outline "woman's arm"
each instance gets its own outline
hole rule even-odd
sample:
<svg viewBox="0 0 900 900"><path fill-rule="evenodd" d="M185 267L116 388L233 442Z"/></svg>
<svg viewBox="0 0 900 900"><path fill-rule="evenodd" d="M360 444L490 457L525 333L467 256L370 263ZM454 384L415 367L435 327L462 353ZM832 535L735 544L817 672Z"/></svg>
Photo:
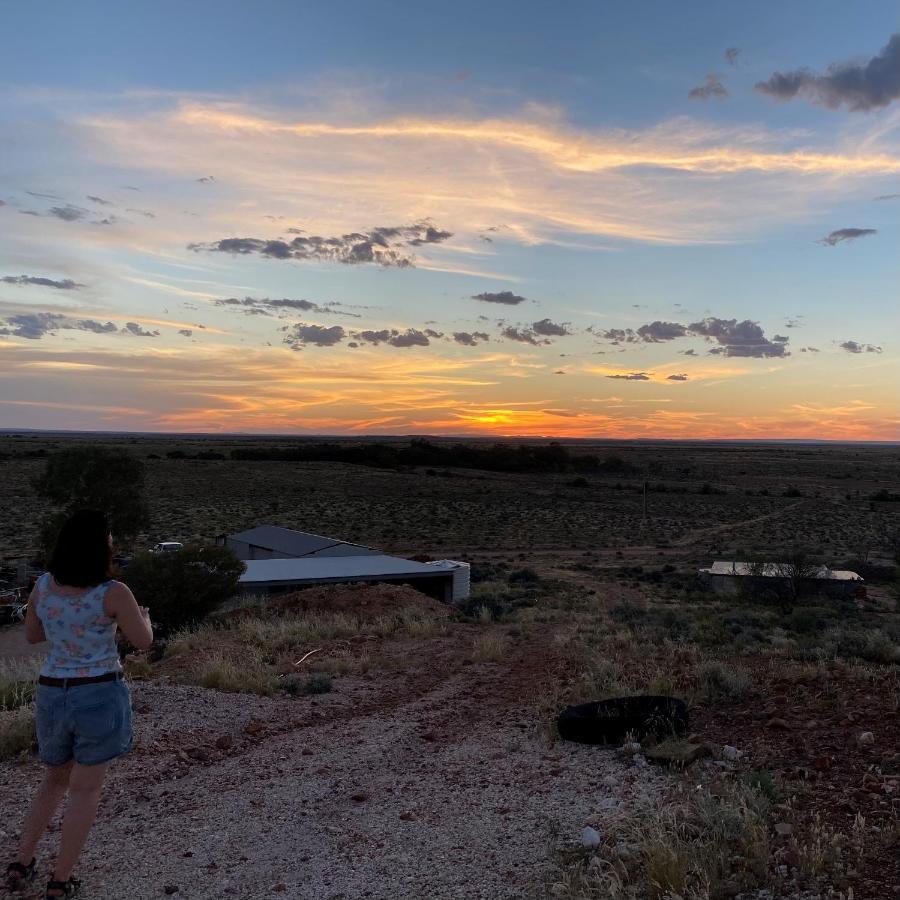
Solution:
<svg viewBox="0 0 900 900"><path fill-rule="evenodd" d="M36 644L46 642L47 638L40 620L36 612L36 602L38 594L37 586L35 586L32 591L28 599L26 610L25 627L25 632L26 640L32 644Z"/></svg>
<svg viewBox="0 0 900 900"><path fill-rule="evenodd" d="M148 649L153 641L153 633L147 609L138 605L130 589L124 584L117 582L108 589L105 600L105 610L108 615L115 620L127 640L136 648L142 650Z"/></svg>

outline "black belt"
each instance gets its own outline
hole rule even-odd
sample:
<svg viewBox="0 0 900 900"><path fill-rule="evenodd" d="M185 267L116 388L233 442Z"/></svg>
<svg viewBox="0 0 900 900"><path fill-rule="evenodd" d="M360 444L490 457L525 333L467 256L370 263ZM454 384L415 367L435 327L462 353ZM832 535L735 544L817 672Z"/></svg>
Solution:
<svg viewBox="0 0 900 900"><path fill-rule="evenodd" d="M123 678L123 672L109 672L101 675L88 677L58 678L40 675L37 682L42 685L65 688L88 684L112 681L117 681Z"/></svg>

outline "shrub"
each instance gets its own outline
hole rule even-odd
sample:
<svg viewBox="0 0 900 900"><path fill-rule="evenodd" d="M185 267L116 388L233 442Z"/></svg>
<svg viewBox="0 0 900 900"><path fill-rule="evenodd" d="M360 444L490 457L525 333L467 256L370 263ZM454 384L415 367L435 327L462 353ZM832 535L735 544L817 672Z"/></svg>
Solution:
<svg viewBox="0 0 900 900"><path fill-rule="evenodd" d="M34 712L30 706L23 706L16 709L0 711L0 760L12 759L29 752L35 740Z"/></svg>
<svg viewBox="0 0 900 900"><path fill-rule="evenodd" d="M311 695L325 694L333 690L333 681L330 675L323 673L312 673L307 678L304 685L304 692Z"/></svg>
<svg viewBox="0 0 900 900"><path fill-rule="evenodd" d="M539 575L531 568L526 567L521 569L515 570L508 575L508 582L511 584L536 584L541 580Z"/></svg>
<svg viewBox="0 0 900 900"><path fill-rule="evenodd" d="M190 545L175 553L141 553L136 556L123 577L140 603L149 606L154 626L165 634L182 627L198 623L223 602L235 596L244 565L229 547Z"/></svg>
<svg viewBox="0 0 900 900"><path fill-rule="evenodd" d="M847 658L857 658L869 662L885 664L900 663L900 648L884 631L876 630L839 628L831 628L825 635L825 645L832 654Z"/></svg>
<svg viewBox="0 0 900 900"><path fill-rule="evenodd" d="M719 662L709 662L702 665L698 671L701 690L706 700L726 699L733 700L744 696L749 690L752 682L749 673L743 670L729 667Z"/></svg>
<svg viewBox="0 0 900 900"><path fill-rule="evenodd" d="M743 780L746 785L766 799L768 802L773 803L777 801L779 797L779 789L771 773L767 770L754 770L744 774Z"/></svg>

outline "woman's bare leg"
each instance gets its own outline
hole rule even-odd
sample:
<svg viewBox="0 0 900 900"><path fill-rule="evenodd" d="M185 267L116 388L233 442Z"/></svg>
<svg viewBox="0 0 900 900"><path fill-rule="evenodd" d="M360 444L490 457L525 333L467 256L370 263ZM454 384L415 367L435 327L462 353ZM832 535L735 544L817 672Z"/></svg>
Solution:
<svg viewBox="0 0 900 900"><path fill-rule="evenodd" d="M63 820L60 849L53 875L54 880L65 881L70 877L95 819L104 780L109 763L87 766L76 763L73 767L69 781L69 797Z"/></svg>
<svg viewBox="0 0 900 900"><path fill-rule="evenodd" d="M60 766L47 766L41 785L32 802L24 824L20 840L17 861L26 867L35 855L36 848L67 791L73 763L71 761Z"/></svg>

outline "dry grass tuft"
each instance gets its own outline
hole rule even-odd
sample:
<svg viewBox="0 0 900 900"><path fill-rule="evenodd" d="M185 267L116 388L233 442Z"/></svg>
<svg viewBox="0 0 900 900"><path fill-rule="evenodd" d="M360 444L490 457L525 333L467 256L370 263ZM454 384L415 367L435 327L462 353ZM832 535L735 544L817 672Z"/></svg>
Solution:
<svg viewBox="0 0 900 900"><path fill-rule="evenodd" d="M705 900L759 887L765 883L769 852L766 826L767 804L764 798L745 786L725 782L700 790L685 782L678 796L659 809L637 813L631 819L615 825L596 852L573 848L557 852L560 865L548 888L552 896L577 900L669 900L676 897L686 900Z"/></svg>
<svg viewBox="0 0 900 900"><path fill-rule="evenodd" d="M35 728L33 708L29 705L17 708L0 711L0 760L10 759L20 757L29 752L35 739Z"/></svg>
<svg viewBox="0 0 900 900"><path fill-rule="evenodd" d="M199 658L191 670L191 680L202 686L228 692L261 694L267 696L274 693L276 685L272 673L259 657L245 656L239 661L220 653L213 653Z"/></svg>
<svg viewBox="0 0 900 900"><path fill-rule="evenodd" d="M488 632L478 636L473 643L472 660L476 662L494 662L503 659L507 653L508 647L508 640L505 634L497 632Z"/></svg>

